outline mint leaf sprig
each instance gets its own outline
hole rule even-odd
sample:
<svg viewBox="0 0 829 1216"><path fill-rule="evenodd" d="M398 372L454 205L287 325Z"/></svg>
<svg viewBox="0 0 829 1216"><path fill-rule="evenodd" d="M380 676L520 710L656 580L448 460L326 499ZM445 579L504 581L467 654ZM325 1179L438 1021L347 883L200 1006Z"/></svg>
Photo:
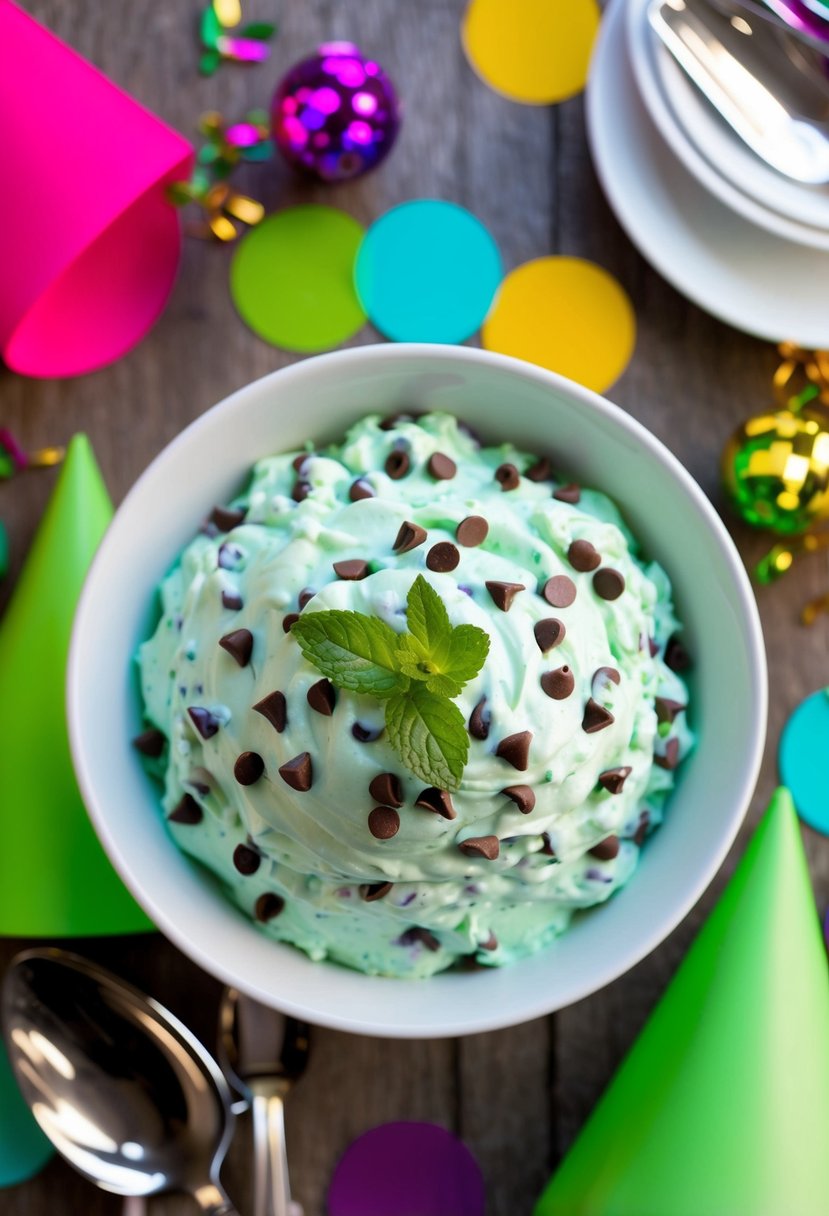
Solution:
<svg viewBox="0 0 829 1216"><path fill-rule="evenodd" d="M480 671L490 650L487 632L473 625L452 626L442 600L421 574L417 576L407 595L408 633L398 634L381 618L352 611L333 609L304 613L290 628L305 657L334 684L346 690L375 697L385 702L385 722L388 739L408 769L427 784L451 791L459 789L470 746L463 716L452 700Z"/></svg>

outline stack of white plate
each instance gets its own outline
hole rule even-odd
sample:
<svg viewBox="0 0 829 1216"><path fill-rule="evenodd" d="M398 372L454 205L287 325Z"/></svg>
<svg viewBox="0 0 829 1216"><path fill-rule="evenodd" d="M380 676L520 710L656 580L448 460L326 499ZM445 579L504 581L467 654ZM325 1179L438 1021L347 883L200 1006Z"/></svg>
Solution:
<svg viewBox="0 0 829 1216"><path fill-rule="evenodd" d="M829 186L804 186L777 173L748 149L685 75L647 23L648 0L612 0L605 13L591 68L587 99L588 130L594 161L605 192L622 226L646 258L677 289L707 311L742 330L773 341L791 340L810 348L829 347Z"/></svg>

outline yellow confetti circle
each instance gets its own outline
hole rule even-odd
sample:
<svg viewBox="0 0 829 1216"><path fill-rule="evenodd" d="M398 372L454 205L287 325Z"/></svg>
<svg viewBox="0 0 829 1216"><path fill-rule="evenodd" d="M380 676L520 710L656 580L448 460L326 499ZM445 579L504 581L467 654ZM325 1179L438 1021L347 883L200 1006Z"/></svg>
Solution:
<svg viewBox="0 0 829 1216"><path fill-rule="evenodd" d="M466 54L473 68L489 86L513 100L529 104L547 104L560 101L582 91L586 82L591 51L600 20L597 0L470 0L462 25L462 40Z"/></svg>
<svg viewBox="0 0 829 1216"><path fill-rule="evenodd" d="M601 393L621 375L629 361L635 345L635 314L627 294L610 274L590 261L553 255L526 263L507 275L482 330L482 341L485 348L526 360L561 374Z"/></svg>

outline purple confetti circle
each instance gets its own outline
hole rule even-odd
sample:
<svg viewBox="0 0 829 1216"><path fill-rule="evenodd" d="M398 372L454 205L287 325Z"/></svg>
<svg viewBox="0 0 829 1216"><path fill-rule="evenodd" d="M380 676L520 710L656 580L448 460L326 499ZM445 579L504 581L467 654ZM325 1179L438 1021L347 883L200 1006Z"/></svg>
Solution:
<svg viewBox="0 0 829 1216"><path fill-rule="evenodd" d="M485 1188L480 1168L468 1148L451 1133L436 1125L424 1122L393 1122L370 1130L351 1144L338 1163L328 1193L328 1216L485 1216Z"/></svg>

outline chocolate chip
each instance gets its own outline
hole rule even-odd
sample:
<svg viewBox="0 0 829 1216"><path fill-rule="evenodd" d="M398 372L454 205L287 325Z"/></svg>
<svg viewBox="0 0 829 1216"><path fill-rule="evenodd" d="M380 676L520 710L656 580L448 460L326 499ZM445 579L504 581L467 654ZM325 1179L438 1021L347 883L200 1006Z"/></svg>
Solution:
<svg viewBox="0 0 829 1216"><path fill-rule="evenodd" d="M387 882L368 883L362 884L358 887L360 898L366 902L373 902L386 896L392 889L393 883Z"/></svg>
<svg viewBox="0 0 829 1216"><path fill-rule="evenodd" d="M654 701L658 723L673 723L678 713L686 709L685 705L673 699L657 696Z"/></svg>
<svg viewBox="0 0 829 1216"><path fill-rule="evenodd" d="M281 766L278 770L279 774L288 785L299 792L306 792L312 787L313 775L312 762L310 753L303 752Z"/></svg>
<svg viewBox="0 0 829 1216"><path fill-rule="evenodd" d="M313 456L313 452L304 451L297 454L292 461L292 468L299 474L308 461Z"/></svg>
<svg viewBox="0 0 829 1216"><path fill-rule="evenodd" d="M621 677L619 672L616 668L609 666L602 666L595 671L592 677L591 684L591 691L595 693L603 691L606 687L608 682L618 686L620 683Z"/></svg>
<svg viewBox="0 0 829 1216"><path fill-rule="evenodd" d="M214 736L219 729L220 725L219 721L208 709L201 707L192 706L187 708L187 712L196 729L201 737L206 740Z"/></svg>
<svg viewBox="0 0 829 1216"><path fill-rule="evenodd" d="M298 594L298 607L301 612L305 607L314 597L316 593L314 589L310 587L306 587Z"/></svg>
<svg viewBox="0 0 829 1216"><path fill-rule="evenodd" d="M485 695L479 701L474 708L470 716L468 727L469 734L476 739L483 740L487 739L489 733L491 721L491 713L486 708L487 699Z"/></svg>
<svg viewBox="0 0 829 1216"><path fill-rule="evenodd" d="M288 613L283 619L282 626L285 633L289 633L293 624L299 619L299 613Z"/></svg>
<svg viewBox="0 0 829 1216"><path fill-rule="evenodd" d="M481 837L471 837L459 843L458 848L467 856L483 858L490 861L494 860L499 856L500 848L498 836L488 835Z"/></svg>
<svg viewBox="0 0 829 1216"><path fill-rule="evenodd" d="M376 741L382 735L383 731L383 727L367 727L358 722L354 722L351 728L351 732L353 737L360 742L364 743Z"/></svg>
<svg viewBox="0 0 829 1216"><path fill-rule="evenodd" d="M147 757L154 758L160 757L164 749L166 738L164 734L156 728L148 728L132 739L132 745L138 752Z"/></svg>
<svg viewBox="0 0 829 1216"><path fill-rule="evenodd" d="M287 725L287 709L286 698L283 692L277 690L270 693L255 704L252 708L268 720L278 733L282 733Z"/></svg>
<svg viewBox="0 0 829 1216"><path fill-rule="evenodd" d="M659 653L659 646L655 639L649 637L648 641L648 645L649 653L652 658L657 656Z"/></svg>
<svg viewBox="0 0 829 1216"><path fill-rule="evenodd" d="M619 854L620 844L618 837L614 835L610 835L588 850L591 855L600 860L612 860Z"/></svg>
<svg viewBox="0 0 829 1216"><path fill-rule="evenodd" d="M683 644L674 634L666 644L663 659L667 667L677 673L688 669L691 665L691 659Z"/></svg>
<svg viewBox="0 0 829 1216"><path fill-rule="evenodd" d="M211 522L215 524L216 528L221 532L227 533L244 521L247 513L246 509L242 508L230 508L219 506L215 506L212 511L210 517Z"/></svg>
<svg viewBox="0 0 829 1216"><path fill-rule="evenodd" d="M400 829L400 818L397 810L387 806L377 806L370 813L368 817L368 826L371 833L376 839L385 840L394 837Z"/></svg>
<svg viewBox="0 0 829 1216"><path fill-rule="evenodd" d="M426 558L426 564L429 569L435 572L450 572L456 568L460 559L460 554L455 545L450 542L439 542L430 549Z"/></svg>
<svg viewBox="0 0 829 1216"><path fill-rule="evenodd" d="M494 474L495 480L500 484L502 491L511 491L517 488L520 483L520 475L515 465L508 462L505 462L496 469Z"/></svg>
<svg viewBox="0 0 829 1216"><path fill-rule="evenodd" d="M434 787L428 787L420 792L415 802L415 807L420 807L436 813L448 820L453 820L458 817L448 791Z"/></svg>
<svg viewBox="0 0 829 1216"><path fill-rule="evenodd" d="M258 753L251 751L245 751L238 756L234 766L234 775L237 782L242 785L247 786L254 784L261 778L265 770L264 760Z"/></svg>
<svg viewBox="0 0 829 1216"><path fill-rule="evenodd" d="M264 923L269 921L280 915L284 908L285 902L283 898L275 893L267 892L258 897L254 906L254 916L257 921Z"/></svg>
<svg viewBox="0 0 829 1216"><path fill-rule="evenodd" d="M550 578L546 581L541 591L543 598L552 606L558 608L564 608L569 606L574 602L577 592L574 582L566 575L558 575Z"/></svg>
<svg viewBox="0 0 829 1216"><path fill-rule="evenodd" d="M623 592L625 588L625 579L620 572L612 568L605 567L600 569L594 574L592 582L596 594L605 600L612 601L618 598Z"/></svg>
<svg viewBox="0 0 829 1216"><path fill-rule="evenodd" d="M402 785L398 776L392 773L386 772L379 774L373 778L369 785L369 793L377 802L389 807L398 808L403 805L403 796Z"/></svg>
<svg viewBox="0 0 829 1216"><path fill-rule="evenodd" d="M349 498L353 502L372 498L376 496L373 488L369 482L362 478L358 478L352 484L349 491Z"/></svg>
<svg viewBox="0 0 829 1216"><path fill-rule="evenodd" d="M309 687L306 695L309 706L318 713L324 716L332 716L335 707L337 698L336 690L333 685L327 678L323 678Z"/></svg>
<svg viewBox="0 0 829 1216"><path fill-rule="evenodd" d="M574 569L580 572L588 572L596 569L601 563L601 555L589 541L582 539L572 541L568 549L567 556L569 562Z"/></svg>
<svg viewBox="0 0 829 1216"><path fill-rule="evenodd" d="M236 570L240 568L244 555L242 549L237 545L225 541L219 548L217 552L217 564L218 568L229 570Z"/></svg>
<svg viewBox="0 0 829 1216"><path fill-rule="evenodd" d="M437 952L440 948L440 943L436 937L429 931L421 927L414 927L405 931L398 940L398 943L405 946L417 944L421 944L432 952Z"/></svg>
<svg viewBox="0 0 829 1216"><path fill-rule="evenodd" d="M411 521L404 521L399 530L393 546L393 551L400 553L407 552L417 547L427 539L427 531Z"/></svg>
<svg viewBox="0 0 829 1216"><path fill-rule="evenodd" d="M333 568L338 577L345 581L358 581L364 579L369 573L369 565L365 560L357 559L339 561L332 564Z"/></svg>
<svg viewBox="0 0 829 1216"><path fill-rule="evenodd" d="M625 781L633 769L629 766L624 766L606 770L599 774L598 781L599 785L608 792L613 795L621 794Z"/></svg>
<svg viewBox="0 0 829 1216"><path fill-rule="evenodd" d="M654 755L654 763L661 768L672 771L678 766L679 760L679 740L676 738L671 738L666 741L664 754L660 755Z"/></svg>
<svg viewBox="0 0 829 1216"><path fill-rule="evenodd" d="M246 876L252 875L259 869L261 862L261 856L258 851L244 844L240 844L235 849L233 855L233 862L236 869L242 874Z"/></svg>
<svg viewBox="0 0 829 1216"><path fill-rule="evenodd" d="M533 737L532 732L525 730L508 736L501 740L496 750L496 755L503 759L518 770L525 771L528 766L528 756L530 743Z"/></svg>
<svg viewBox="0 0 829 1216"><path fill-rule="evenodd" d="M524 473L524 476L534 482L539 482L550 479L552 475L551 465L549 459L542 456L535 460Z"/></svg>
<svg viewBox="0 0 829 1216"><path fill-rule="evenodd" d="M203 818L203 812L201 807L189 793L185 793L168 817L169 821L185 825L195 825L201 822Z"/></svg>
<svg viewBox="0 0 829 1216"><path fill-rule="evenodd" d="M518 810L523 814L528 814L534 809L536 802L536 797L532 788L527 785L515 785L502 789L501 793L513 801Z"/></svg>
<svg viewBox="0 0 829 1216"><path fill-rule="evenodd" d="M600 705L591 697L586 703L582 724L582 729L589 734L595 733L611 725L615 720L614 715Z"/></svg>
<svg viewBox="0 0 829 1216"><path fill-rule="evenodd" d="M563 700L570 696L574 690L575 682L571 669L566 665L557 669L543 673L540 679L541 688L547 696L556 700Z"/></svg>
<svg viewBox="0 0 829 1216"><path fill-rule="evenodd" d="M556 857L555 849L554 849L550 833L544 832L541 837L542 841L542 847L541 852L545 855L552 857Z"/></svg>
<svg viewBox="0 0 829 1216"><path fill-rule="evenodd" d="M437 480L448 480L454 478L457 471L457 467L454 461L443 453L436 452L430 458L427 466L429 474Z"/></svg>
<svg viewBox="0 0 829 1216"><path fill-rule="evenodd" d="M502 581L488 580L485 585L493 601L498 608L505 612L509 611L515 597L520 591L525 589L526 585Z"/></svg>
<svg viewBox="0 0 829 1216"><path fill-rule="evenodd" d="M498 947L498 940L494 932L490 931L489 935L485 941L480 943L478 948L487 951L495 951Z"/></svg>
<svg viewBox="0 0 829 1216"><path fill-rule="evenodd" d="M295 502L299 503L305 500L312 491L312 484L306 480L298 479L295 484L292 491L292 498Z"/></svg>
<svg viewBox="0 0 829 1216"><path fill-rule="evenodd" d="M204 797L209 796L214 779L207 769L198 766L192 770L187 779L186 784L190 785L200 796Z"/></svg>
<svg viewBox="0 0 829 1216"><path fill-rule="evenodd" d="M235 591L223 590L221 596L223 607L232 611L239 611L243 606L243 601L241 596Z"/></svg>
<svg viewBox="0 0 829 1216"><path fill-rule="evenodd" d="M557 500L573 505L577 504L580 501L581 493L580 487L575 483L571 483L557 488L553 492L552 497Z"/></svg>
<svg viewBox="0 0 829 1216"><path fill-rule="evenodd" d="M645 840L650 823L650 817L648 811L642 811L640 815L639 823L635 832L632 838L635 844L641 848Z"/></svg>
<svg viewBox="0 0 829 1216"><path fill-rule="evenodd" d="M566 632L564 623L556 618L545 618L536 622L534 626L534 636L540 650L545 653L559 645L564 639Z"/></svg>
<svg viewBox="0 0 829 1216"><path fill-rule="evenodd" d="M220 638L219 644L235 661L242 668L248 665L252 652L254 639L252 633L246 629L237 629Z"/></svg>
<svg viewBox="0 0 829 1216"><path fill-rule="evenodd" d="M407 451L403 449L394 449L388 456L385 462L385 471L390 478L396 480L403 478L409 472L411 463L409 455Z"/></svg>
<svg viewBox="0 0 829 1216"><path fill-rule="evenodd" d="M486 519L481 516L473 515L466 518L459 523L456 530L456 540L465 547L474 547L479 545L485 540L489 530L489 525Z"/></svg>

